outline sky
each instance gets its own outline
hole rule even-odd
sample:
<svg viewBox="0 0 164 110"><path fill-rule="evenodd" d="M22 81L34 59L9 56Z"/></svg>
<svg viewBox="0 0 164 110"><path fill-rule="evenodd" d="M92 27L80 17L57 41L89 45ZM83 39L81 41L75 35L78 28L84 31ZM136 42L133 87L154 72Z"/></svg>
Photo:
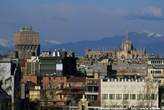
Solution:
<svg viewBox="0 0 164 110"><path fill-rule="evenodd" d="M13 32L17 31L23 26L27 25L33 27L33 30L39 32L40 34L41 41L49 41L60 44L60 43L81 41L82 40L95 40L116 35L121 35L131 31L136 32L141 32L145 31L156 32L164 35L164 0L0 0L0 38L12 39Z"/></svg>

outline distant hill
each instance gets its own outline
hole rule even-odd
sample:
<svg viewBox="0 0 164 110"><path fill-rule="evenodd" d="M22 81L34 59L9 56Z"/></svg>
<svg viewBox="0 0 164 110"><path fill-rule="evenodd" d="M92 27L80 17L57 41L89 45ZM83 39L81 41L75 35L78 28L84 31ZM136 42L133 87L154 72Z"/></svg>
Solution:
<svg viewBox="0 0 164 110"><path fill-rule="evenodd" d="M99 49L103 50L104 49L115 49L120 48L120 47L125 35L119 35L121 36L116 36L103 38L99 40L95 40L91 41L87 40L77 42L67 43L60 44L46 43L48 44L43 43L41 48L43 49L41 50L54 50L56 48L60 48L68 50L71 50L75 52L80 55L84 55L86 49L88 48ZM157 54L164 55L164 36L160 34L156 33L148 32L136 33L138 32L129 32L128 35L129 37L132 41L134 45L134 48L145 48L150 54L152 53Z"/></svg>
<svg viewBox="0 0 164 110"><path fill-rule="evenodd" d="M84 55L85 54L85 50L89 48L98 49L103 50L103 49L107 50L112 49L116 49L120 48L120 47L125 35L120 35L118 36L108 37L97 40L87 40L75 42L65 43L61 43L56 41L52 41L48 42L46 39L44 42L41 42L41 49L42 51L46 50L50 50L61 49L70 50L76 52L76 54L80 55ZM149 52L147 53L152 53L157 54L164 55L164 35L158 34L160 33L146 32L139 33L137 32L129 32L128 35L129 37L132 41L134 45L134 48L144 48ZM12 41L6 41L6 43L2 42L4 40L0 39L0 53L4 53L10 51L8 50L13 50Z"/></svg>

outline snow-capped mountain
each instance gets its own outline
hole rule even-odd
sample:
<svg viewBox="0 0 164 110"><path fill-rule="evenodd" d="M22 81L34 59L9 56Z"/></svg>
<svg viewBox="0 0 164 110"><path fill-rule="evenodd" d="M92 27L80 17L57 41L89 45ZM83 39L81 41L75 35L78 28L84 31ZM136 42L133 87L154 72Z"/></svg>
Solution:
<svg viewBox="0 0 164 110"><path fill-rule="evenodd" d="M99 49L115 49L120 48L120 46L125 35L117 35L119 36L115 36L111 37L112 36L107 37L97 40L88 40L76 42L66 43L61 44L57 44L53 45L54 44L48 44L41 49L55 50L53 49L57 48L63 48L67 50L71 50L76 52L77 54L84 55L86 49L90 48ZM146 49L149 53L152 53L164 55L164 36L161 34L153 32L143 31L145 32L129 32L128 35L130 39L131 39L133 43L135 48L142 48Z"/></svg>
<svg viewBox="0 0 164 110"><path fill-rule="evenodd" d="M155 37L159 38L160 37L164 37L164 35L163 35L159 33L147 31L144 31L140 34L143 34L148 37Z"/></svg>

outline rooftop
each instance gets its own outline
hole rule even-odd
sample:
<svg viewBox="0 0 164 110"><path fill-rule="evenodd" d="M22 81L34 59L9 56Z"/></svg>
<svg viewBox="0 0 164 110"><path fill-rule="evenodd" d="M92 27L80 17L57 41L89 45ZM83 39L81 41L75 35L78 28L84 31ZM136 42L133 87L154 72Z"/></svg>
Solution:
<svg viewBox="0 0 164 110"><path fill-rule="evenodd" d="M12 98L0 87L0 100L10 100ZM0 85L1 86L1 85Z"/></svg>
<svg viewBox="0 0 164 110"><path fill-rule="evenodd" d="M26 26L22 27L19 31L20 32L32 32L32 26Z"/></svg>

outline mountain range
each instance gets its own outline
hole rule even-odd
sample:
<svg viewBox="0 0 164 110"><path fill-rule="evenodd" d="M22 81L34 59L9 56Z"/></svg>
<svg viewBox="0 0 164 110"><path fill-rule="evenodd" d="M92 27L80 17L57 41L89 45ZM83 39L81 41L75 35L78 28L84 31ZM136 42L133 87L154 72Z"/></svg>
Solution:
<svg viewBox="0 0 164 110"><path fill-rule="evenodd" d="M42 48L42 50L54 50L55 48L60 49L71 50L75 52L79 55L83 55L85 54L85 50L90 48L100 50L109 50L116 49L120 48L122 42L125 37L125 35L115 35L117 36L107 37L97 40L87 40L75 42L65 43L61 44L63 43L58 44L54 43L43 43ZM129 38L132 42L134 46L134 48L139 49L146 49L146 50L149 54L153 54L158 55L156 54L163 55L164 55L164 35L158 33L143 31L145 32L138 33L140 32L129 32L128 35Z"/></svg>
<svg viewBox="0 0 164 110"><path fill-rule="evenodd" d="M125 37L125 35L115 35L117 36L107 37L97 40L86 40L75 42L63 43L56 41L50 41L50 42L47 40L41 42L41 50L43 51L59 49L63 49L67 50L72 51L79 55L83 55L85 54L85 50L90 48L100 50L109 50L116 49L120 48L122 42ZM146 49L146 50L149 54L153 54L152 53L156 55L158 54L160 55L164 55L164 35L157 33L145 31L143 32L129 32L128 35L129 38L132 42L134 46L134 48L139 49ZM5 45L4 42L0 42L0 53L3 53L13 49L12 42L13 41L8 41L7 44L11 44L9 45Z"/></svg>

